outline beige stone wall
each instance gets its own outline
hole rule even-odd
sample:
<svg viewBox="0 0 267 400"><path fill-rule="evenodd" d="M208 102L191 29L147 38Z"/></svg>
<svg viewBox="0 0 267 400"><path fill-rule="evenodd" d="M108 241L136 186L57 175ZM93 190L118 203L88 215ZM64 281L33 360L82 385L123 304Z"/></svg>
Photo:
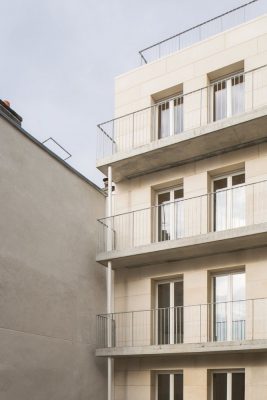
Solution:
<svg viewBox="0 0 267 400"><path fill-rule="evenodd" d="M165 94L161 97L166 97L167 90L182 84L184 93L199 89L206 85L209 80L208 75L215 71L241 61L244 61L244 70L248 71L263 65L267 63L267 16L265 15L209 38L188 48L182 50L164 58L130 71L117 77L115 83L115 104L116 108L115 113L117 117L152 105L152 97L161 91Z"/></svg>
<svg viewBox="0 0 267 400"><path fill-rule="evenodd" d="M115 400L133 400L138 398L140 400L154 400L153 376L155 372L164 370L175 371L182 371L184 379L184 400L208 400L210 395L209 376L211 371L225 369L245 369L245 400L265 400L267 397L267 355L263 353L256 354L230 355L221 355L220 357L212 355L203 357L201 356L191 356L185 357L181 356L145 358L117 359L115 362Z"/></svg>
<svg viewBox="0 0 267 400"><path fill-rule="evenodd" d="M212 307L208 304L212 301L211 282L213 274L228 271L245 271L246 277L246 339L267 339L267 322L263 317L267 312L267 272L266 268L267 248L248 250L170 263L115 271L115 290L114 299L116 315L114 317L116 324L116 346L141 346L155 344L155 319L158 315L149 310L156 308L156 286L159 281L182 278L184 283L184 334L184 343L204 343L210 340ZM133 313L124 313L128 311L133 311Z"/></svg>
<svg viewBox="0 0 267 400"><path fill-rule="evenodd" d="M267 248L260 249L251 249L224 254L182 261L128 269L126 268L115 271L115 312L146 310L154 306L153 301L153 286L159 280L176 278L178 276L182 276L184 281L184 305L190 305L205 304L210 301L209 284L209 275L213 272L241 268L245 270L246 274L246 298L249 299L267 297L267 270L266 266L267 252Z"/></svg>
<svg viewBox="0 0 267 400"><path fill-rule="evenodd" d="M149 174L121 182L116 185L116 192L114 196L114 213L116 214L138 210L148 207L154 204L154 194L157 190L177 185L182 184L184 188L184 198L190 198L195 196L204 195L210 191L211 187L210 182L213 176L214 176L241 169L245 169L246 179L246 183L260 182L267 179L267 144L264 143L259 145L209 158L196 162L177 167L167 169L162 171ZM145 213L140 217L145 219Z"/></svg>

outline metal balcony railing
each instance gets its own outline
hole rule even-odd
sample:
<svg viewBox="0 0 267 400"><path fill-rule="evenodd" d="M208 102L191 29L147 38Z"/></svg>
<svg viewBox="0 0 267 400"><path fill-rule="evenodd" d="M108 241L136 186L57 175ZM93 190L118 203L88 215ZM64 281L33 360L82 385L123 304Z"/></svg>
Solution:
<svg viewBox="0 0 267 400"><path fill-rule="evenodd" d="M98 220L99 234L98 249L98 253L103 253L114 250L116 251L129 250L141 246L146 246L153 243L186 238L211 232L220 231L252 225L267 222L267 180L259 182L234 186L232 188L224 189L190 198L182 198L175 201L147 208L116 215Z"/></svg>
<svg viewBox="0 0 267 400"><path fill-rule="evenodd" d="M227 30L252 19L262 14L267 11L267 6L265 0L253 0L239 7L233 9L184 31L159 42L140 51L139 52L141 64L146 64L183 49L217 34Z"/></svg>
<svg viewBox="0 0 267 400"><path fill-rule="evenodd" d="M100 160L113 154L127 152L153 142L191 130L202 126L256 109L260 108L267 105L267 64L258 68L249 71L236 74L220 80L198 90L182 94L180 93L173 97L166 99L141 110L116 118L98 125L97 148L97 159Z"/></svg>
<svg viewBox="0 0 267 400"><path fill-rule="evenodd" d="M260 340L267 340L267 298L258 298L256 299L242 300L183 306L179 307L124 312L108 314L97 315L97 348L118 347L126 347L177 344L191 344L215 342Z"/></svg>

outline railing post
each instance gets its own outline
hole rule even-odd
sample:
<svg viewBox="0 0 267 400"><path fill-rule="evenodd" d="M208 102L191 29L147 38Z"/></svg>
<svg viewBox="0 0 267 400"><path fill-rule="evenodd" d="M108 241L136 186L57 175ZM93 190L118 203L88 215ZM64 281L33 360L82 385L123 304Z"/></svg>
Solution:
<svg viewBox="0 0 267 400"><path fill-rule="evenodd" d="M132 333L132 348L134 345L134 328L133 324L134 318L134 313L132 310L131 315L131 319Z"/></svg>
<svg viewBox="0 0 267 400"><path fill-rule="evenodd" d="M201 303L200 306L200 343L202 343L202 325L201 327L202 323L202 315L201 310L202 312L201 307Z"/></svg>
<svg viewBox="0 0 267 400"><path fill-rule="evenodd" d="M255 324L254 317L254 299L252 299L252 340L254 340L254 322Z"/></svg>

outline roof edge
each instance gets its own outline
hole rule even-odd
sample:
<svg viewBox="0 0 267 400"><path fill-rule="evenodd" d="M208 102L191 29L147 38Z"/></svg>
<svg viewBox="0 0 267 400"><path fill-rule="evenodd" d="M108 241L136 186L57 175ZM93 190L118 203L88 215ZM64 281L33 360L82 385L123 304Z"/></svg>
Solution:
<svg viewBox="0 0 267 400"><path fill-rule="evenodd" d="M4 118L4 119L35 144L47 153L57 161L64 167L94 188L94 189L98 191L104 196L105 196L102 189L96 184L82 174L63 160L43 144L24 129L10 117L0 109L0 117Z"/></svg>

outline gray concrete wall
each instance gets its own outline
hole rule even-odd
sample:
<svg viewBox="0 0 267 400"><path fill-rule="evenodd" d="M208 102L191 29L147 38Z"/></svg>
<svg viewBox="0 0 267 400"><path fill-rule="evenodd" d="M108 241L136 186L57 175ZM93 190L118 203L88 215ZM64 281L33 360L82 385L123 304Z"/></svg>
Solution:
<svg viewBox="0 0 267 400"><path fill-rule="evenodd" d="M96 218L104 215L104 196L94 187L59 162L0 116L0 329L0 400L86 400L104 400L106 393L106 360L95 359L95 315L106 310L105 285L105 268L95 262L97 238Z"/></svg>

